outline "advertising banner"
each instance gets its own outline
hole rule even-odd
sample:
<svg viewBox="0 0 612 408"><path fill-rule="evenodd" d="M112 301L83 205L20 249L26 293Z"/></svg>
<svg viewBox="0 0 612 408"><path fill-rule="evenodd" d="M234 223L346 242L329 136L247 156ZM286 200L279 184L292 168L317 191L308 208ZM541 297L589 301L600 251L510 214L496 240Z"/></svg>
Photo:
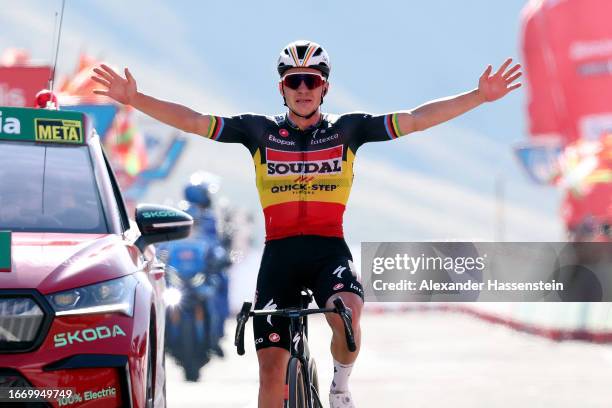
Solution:
<svg viewBox="0 0 612 408"><path fill-rule="evenodd" d="M0 66L0 106L31 107L35 107L35 97L38 92L47 88L49 79L51 72L51 67L43 66L18 66L4 67Z"/></svg>

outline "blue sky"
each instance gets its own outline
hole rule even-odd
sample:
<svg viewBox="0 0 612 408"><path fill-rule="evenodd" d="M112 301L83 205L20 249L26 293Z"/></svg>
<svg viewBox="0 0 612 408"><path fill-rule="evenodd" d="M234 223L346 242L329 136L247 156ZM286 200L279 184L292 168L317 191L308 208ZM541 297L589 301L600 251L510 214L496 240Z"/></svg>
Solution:
<svg viewBox="0 0 612 408"><path fill-rule="evenodd" d="M410 109L426 101L472 89L487 64L499 65L508 55L519 59L519 16L524 0L410 1L313 1L295 2L116 1L67 1L58 73L71 70L81 49L121 67L129 66L144 92L186 104L197 110L225 114L249 111L268 114L282 111L282 101L276 87L275 60L282 46L297 38L317 40L328 49L332 62L331 89L323 110L339 113L356 110L376 112ZM444 125L394 142L371 144L361 148L355 166L356 178L345 220L348 241L451 239L494 239L497 209L494 195L495 181L502 178L506 187L505 222L506 240L561 240L557 191L530 185L511 154L512 145L526 137L525 92L522 88L502 100L482 107ZM242 147L217 144L192 136L188 153L170 181L152 188L148 201L177 200L189 173L201 167L224 176L223 194L260 215L250 155ZM26 47L36 60L50 62L54 14L62 2L25 0L3 10L0 19L0 45ZM158 127L143 118L143 126Z"/></svg>

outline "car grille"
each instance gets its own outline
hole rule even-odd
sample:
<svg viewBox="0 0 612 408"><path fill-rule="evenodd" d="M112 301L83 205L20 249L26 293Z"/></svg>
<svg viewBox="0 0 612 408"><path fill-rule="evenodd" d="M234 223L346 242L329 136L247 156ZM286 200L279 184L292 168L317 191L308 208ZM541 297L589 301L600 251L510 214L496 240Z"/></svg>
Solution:
<svg viewBox="0 0 612 408"><path fill-rule="evenodd" d="M0 372L0 388L32 388L28 381L19 374L15 372Z"/></svg>
<svg viewBox="0 0 612 408"><path fill-rule="evenodd" d="M0 351L14 351L30 349L35 344L45 317L45 313L33 298L25 296L19 297L0 297Z"/></svg>

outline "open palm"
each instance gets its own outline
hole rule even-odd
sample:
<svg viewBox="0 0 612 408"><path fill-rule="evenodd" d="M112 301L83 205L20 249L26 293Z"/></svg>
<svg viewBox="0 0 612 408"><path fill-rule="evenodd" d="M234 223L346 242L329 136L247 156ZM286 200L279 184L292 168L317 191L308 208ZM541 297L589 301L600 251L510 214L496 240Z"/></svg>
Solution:
<svg viewBox="0 0 612 408"><path fill-rule="evenodd" d="M496 72L495 74L491 75L492 67L490 64L480 77L478 89L481 95L483 95L485 101L490 102L501 98L511 91L520 87L521 83L512 84L522 75L520 64L515 64L509 70L508 68L512 62L512 58L508 58Z"/></svg>
<svg viewBox="0 0 612 408"><path fill-rule="evenodd" d="M92 80L102 85L107 89L103 90L93 90L95 94L107 96L122 104L129 105L132 103L137 93L137 85L135 80L127 68L125 68L125 78L122 77L111 68L104 64L102 64L93 70L96 75L91 76Z"/></svg>

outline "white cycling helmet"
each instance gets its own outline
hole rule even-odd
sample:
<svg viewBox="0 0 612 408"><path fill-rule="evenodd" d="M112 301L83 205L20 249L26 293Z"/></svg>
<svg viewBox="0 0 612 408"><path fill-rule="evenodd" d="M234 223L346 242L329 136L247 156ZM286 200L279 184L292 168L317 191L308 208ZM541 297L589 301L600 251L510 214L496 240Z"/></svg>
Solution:
<svg viewBox="0 0 612 408"><path fill-rule="evenodd" d="M287 45L281 52L277 62L277 69L281 78L288 69L301 67L308 68L313 68L319 70L325 78L329 77L331 67L328 54L322 46L314 42L305 40L298 40Z"/></svg>

